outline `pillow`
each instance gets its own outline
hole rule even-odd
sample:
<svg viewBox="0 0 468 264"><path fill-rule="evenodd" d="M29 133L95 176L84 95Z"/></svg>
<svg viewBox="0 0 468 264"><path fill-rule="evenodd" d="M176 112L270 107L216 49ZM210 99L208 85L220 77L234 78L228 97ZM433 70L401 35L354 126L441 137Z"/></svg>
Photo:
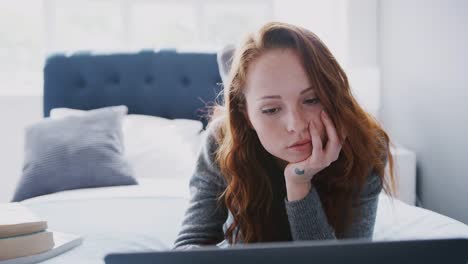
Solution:
<svg viewBox="0 0 468 264"><path fill-rule="evenodd" d="M235 46L231 44L227 45L217 52L217 57L218 69L223 83L226 83L227 79L226 79L229 73L231 66L235 50Z"/></svg>
<svg viewBox="0 0 468 264"><path fill-rule="evenodd" d="M125 151L125 156L134 170L134 174L136 178L187 178L191 176L195 168L197 156L203 135L203 125L200 121L187 119L169 119L155 116L132 114L124 117L123 122L123 132ZM87 112L85 110L81 110L65 108L56 108L51 110L50 115L52 119L56 119L63 118L67 116L79 116Z"/></svg>
<svg viewBox="0 0 468 264"><path fill-rule="evenodd" d="M81 116L72 116L58 120L47 118L25 129L25 157L22 176L14 194L13 201L19 201L33 197L71 189L123 185L133 185L138 183L132 176L132 169L130 165L125 159L123 152L122 117L127 113L127 107L121 106L112 108L101 109L87 112Z"/></svg>

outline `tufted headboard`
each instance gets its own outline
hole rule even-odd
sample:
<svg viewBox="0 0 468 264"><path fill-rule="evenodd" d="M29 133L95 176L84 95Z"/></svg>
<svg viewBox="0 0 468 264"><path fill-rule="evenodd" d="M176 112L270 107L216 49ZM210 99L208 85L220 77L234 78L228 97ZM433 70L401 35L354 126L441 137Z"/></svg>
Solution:
<svg viewBox="0 0 468 264"><path fill-rule="evenodd" d="M65 107L86 110L115 105L127 105L130 114L154 115L172 119L179 118L202 120L206 126L206 121L201 117L206 113L205 105L212 105L221 88L221 78L219 74L215 53L179 53L175 51L145 51L137 53L130 53L99 55L83 53L69 56L61 55L54 55L47 59L44 71L44 117L49 116L50 110L59 107Z"/></svg>

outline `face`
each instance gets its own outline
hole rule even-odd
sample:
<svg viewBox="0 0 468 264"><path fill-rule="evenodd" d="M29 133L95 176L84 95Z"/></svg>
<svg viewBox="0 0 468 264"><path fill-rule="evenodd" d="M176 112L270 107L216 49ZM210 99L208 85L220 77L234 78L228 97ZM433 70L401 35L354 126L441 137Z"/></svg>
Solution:
<svg viewBox="0 0 468 264"><path fill-rule="evenodd" d="M244 92L247 106L246 114L253 128L256 132L263 147L282 164L298 162L306 159L311 155L313 147L309 131L309 123L313 121L323 140L325 135L325 129L320 117L322 106L316 94L296 53L290 49L274 49L264 53L254 60L248 67L246 85Z"/></svg>

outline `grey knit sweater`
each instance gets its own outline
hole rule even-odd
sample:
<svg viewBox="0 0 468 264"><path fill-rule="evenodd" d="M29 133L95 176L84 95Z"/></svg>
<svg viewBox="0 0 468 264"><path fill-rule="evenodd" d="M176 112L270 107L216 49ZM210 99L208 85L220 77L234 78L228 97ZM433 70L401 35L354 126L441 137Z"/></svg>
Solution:
<svg viewBox="0 0 468 264"><path fill-rule="evenodd" d="M226 229L232 222L232 216L225 206L220 206L217 200L218 196L224 191L227 185L215 161L215 155L218 145L215 138L213 125L208 131L199 155L195 171L189 183L190 187L191 199L183 220L181 228L174 244L174 249L186 249L211 244L221 246L229 246L223 235ZM279 200L279 208L285 208L285 220L283 228L290 233L291 240L315 240L336 239L335 232L328 222L317 190L313 187L307 196L301 200L295 201L288 201L285 196ZM360 199L353 209L355 215L360 213L361 217L354 219L350 227L345 234L345 238L372 238L378 202L378 196L382 189L380 178L371 174L367 183L360 195Z"/></svg>

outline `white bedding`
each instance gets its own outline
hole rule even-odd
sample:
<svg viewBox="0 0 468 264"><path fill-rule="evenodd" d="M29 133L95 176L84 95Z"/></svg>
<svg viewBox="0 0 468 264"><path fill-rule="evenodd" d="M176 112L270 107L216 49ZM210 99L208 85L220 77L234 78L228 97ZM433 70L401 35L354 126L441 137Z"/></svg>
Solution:
<svg viewBox="0 0 468 264"><path fill-rule="evenodd" d="M22 202L37 214L49 221L49 229L77 234L83 237L82 245L64 254L44 262L48 264L59 263L103 263L103 257L109 252L119 252L157 250L170 249L177 234L189 198L188 180L183 178L175 179L159 178L155 179L139 179L141 185L98 188L67 191L30 199ZM468 238L468 226L462 223L428 210L411 206L395 199L393 206L387 196L382 193L379 198L379 204L374 235L374 240L424 239L431 238L460 237Z"/></svg>

